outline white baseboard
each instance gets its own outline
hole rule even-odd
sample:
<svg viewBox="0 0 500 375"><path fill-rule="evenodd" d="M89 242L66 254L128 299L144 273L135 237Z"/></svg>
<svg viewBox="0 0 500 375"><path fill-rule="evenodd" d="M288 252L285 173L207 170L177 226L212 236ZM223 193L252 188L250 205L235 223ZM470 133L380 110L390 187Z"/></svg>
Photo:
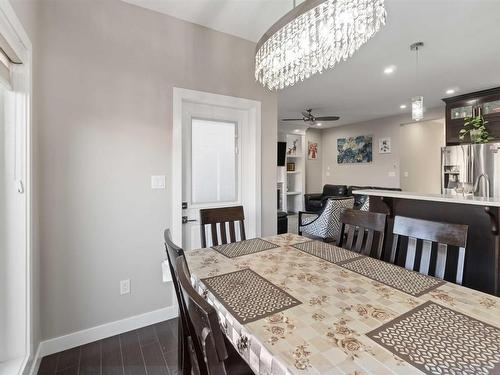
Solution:
<svg viewBox="0 0 500 375"><path fill-rule="evenodd" d="M140 328L173 318L178 315L177 305L173 305L168 307L116 321L108 323L55 338L40 342L36 355L33 361L32 371L39 366L40 360L42 357L68 349L106 338L129 331ZM36 372L32 372L32 375L36 374Z"/></svg>
<svg viewBox="0 0 500 375"><path fill-rule="evenodd" d="M24 371L21 375L37 375L40 365L42 357L40 354L40 350L41 346L39 345L38 344L37 350L34 356L29 363L32 365L28 366L27 365ZM28 368L29 367L29 371Z"/></svg>

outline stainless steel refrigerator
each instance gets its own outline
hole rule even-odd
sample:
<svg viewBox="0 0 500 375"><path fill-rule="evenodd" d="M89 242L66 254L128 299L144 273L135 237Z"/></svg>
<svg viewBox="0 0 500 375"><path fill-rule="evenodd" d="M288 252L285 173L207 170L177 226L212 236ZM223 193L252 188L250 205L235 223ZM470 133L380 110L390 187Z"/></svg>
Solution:
<svg viewBox="0 0 500 375"><path fill-rule="evenodd" d="M443 194L462 194L486 197L500 197L500 143L489 143L485 144L473 144L442 147L441 178L441 190Z"/></svg>

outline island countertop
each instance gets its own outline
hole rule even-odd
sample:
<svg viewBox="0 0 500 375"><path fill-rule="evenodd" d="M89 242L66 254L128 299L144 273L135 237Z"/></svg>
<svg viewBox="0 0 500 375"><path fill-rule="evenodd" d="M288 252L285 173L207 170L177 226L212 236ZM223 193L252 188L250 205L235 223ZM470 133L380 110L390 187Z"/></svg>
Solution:
<svg viewBox="0 0 500 375"><path fill-rule="evenodd" d="M364 189L360 190L355 190L351 193L362 195L383 197L415 200L439 202L472 205L495 207L500 207L500 198L490 198L473 196L467 197L460 195L430 194L388 190L381 190Z"/></svg>

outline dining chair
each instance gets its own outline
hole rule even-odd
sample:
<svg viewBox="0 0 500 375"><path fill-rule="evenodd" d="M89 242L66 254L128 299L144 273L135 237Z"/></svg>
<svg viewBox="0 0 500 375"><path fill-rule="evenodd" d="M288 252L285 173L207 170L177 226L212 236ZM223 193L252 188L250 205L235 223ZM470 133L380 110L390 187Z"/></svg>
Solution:
<svg viewBox="0 0 500 375"><path fill-rule="evenodd" d="M178 335L178 365L180 369L182 369L184 375L190 374L191 370L189 340L189 330L187 314L183 311L182 294L178 283L177 270L177 265L176 260L180 257L184 255L182 248L178 247L172 240L170 230L166 229L164 233L165 246L174 288L179 308Z"/></svg>
<svg viewBox="0 0 500 375"><path fill-rule="evenodd" d="M432 251L433 243L437 243L437 252L434 264L434 276L441 279L444 279L448 253L448 247L451 246L458 248L457 264L456 269L455 283L461 285L463 280L465 253L468 229L467 225L436 222L406 217L400 216L395 216L394 222L393 235L394 233L392 248L389 261L393 264L396 260L396 253L400 251L400 236L408 237L408 242L405 261L405 269L414 270L417 252L417 244L420 240L422 243L419 261L419 272L428 275L432 256Z"/></svg>
<svg viewBox="0 0 500 375"><path fill-rule="evenodd" d="M230 243L246 239L244 221L244 211L243 206L234 206L232 207L226 207L206 209L200 209L200 216L201 242L203 248L207 247L206 226L209 225L211 234L212 246L216 246L219 245L217 226L219 223L220 233L220 244L227 244L228 242L226 223L228 224L229 230L229 243ZM237 239L235 227L235 223L239 223L239 230L240 238Z"/></svg>
<svg viewBox="0 0 500 375"><path fill-rule="evenodd" d="M230 343L226 344L224 337L218 318L218 314L214 307L207 302L192 286L184 256L177 258L178 280L183 296L183 301L185 310L188 314L191 324L191 336L195 350L191 352L195 357L192 361L194 373L201 375L249 375L254 373Z"/></svg>
<svg viewBox="0 0 500 375"><path fill-rule="evenodd" d="M339 242L340 230L340 214L346 209L352 209L354 204L354 197L329 197L322 211L318 213L310 212L305 212L299 211L298 224L298 234L301 235L303 234L318 238L326 242Z"/></svg>
<svg viewBox="0 0 500 375"><path fill-rule="evenodd" d="M347 209L342 212L340 217L341 227L339 241L341 247L369 256L371 255L374 237L379 240L376 244L376 255L377 259L381 258L384 241L384 237L387 215L382 213L371 212L352 209Z"/></svg>

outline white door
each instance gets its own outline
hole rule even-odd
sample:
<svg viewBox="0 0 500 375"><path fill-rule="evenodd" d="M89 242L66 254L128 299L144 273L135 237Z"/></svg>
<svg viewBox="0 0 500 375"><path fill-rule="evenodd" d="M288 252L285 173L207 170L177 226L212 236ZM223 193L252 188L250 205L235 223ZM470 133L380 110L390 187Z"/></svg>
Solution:
<svg viewBox="0 0 500 375"><path fill-rule="evenodd" d="M0 85L0 374L4 368L14 364L26 355L27 337L26 319L27 319L26 303L27 239L28 234L27 221L26 168L26 130L23 118L26 108L22 106L19 100L19 94Z"/></svg>
<svg viewBox="0 0 500 375"><path fill-rule="evenodd" d="M182 158L183 184L182 191L183 213L183 224L182 229L184 249L193 249L201 247L201 235L199 217L199 209L208 208L241 205L246 206L242 194L242 183L245 171L242 165L242 139L245 135L244 129L246 122L246 112L242 110L205 104L185 103L183 107L182 142L183 153ZM207 235L207 246L212 245Z"/></svg>

